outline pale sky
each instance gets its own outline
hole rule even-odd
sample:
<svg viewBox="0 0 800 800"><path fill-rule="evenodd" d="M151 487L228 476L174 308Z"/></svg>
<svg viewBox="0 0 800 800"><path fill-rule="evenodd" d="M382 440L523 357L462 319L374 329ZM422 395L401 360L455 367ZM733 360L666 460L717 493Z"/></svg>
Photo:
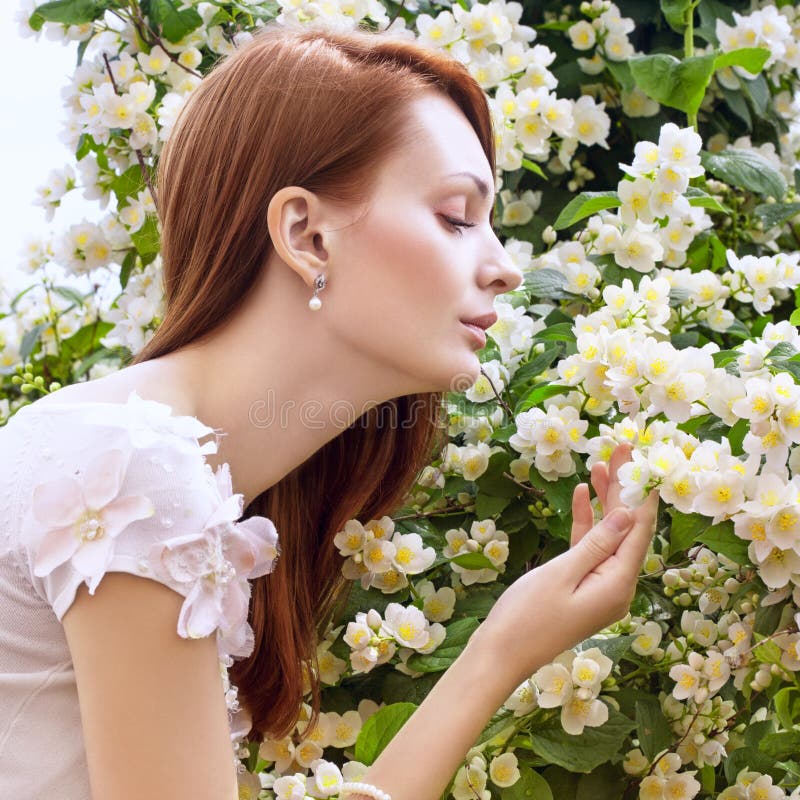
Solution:
<svg viewBox="0 0 800 800"><path fill-rule="evenodd" d="M17 0L7 0L6 13L0 15L0 73L4 76L0 84L0 100L3 110L0 123L0 151L3 155L4 190L0 202L0 276L15 283L26 277L17 271L25 234L40 234L49 230L57 232L82 219L97 221L103 213L96 202L83 199L80 189L67 194L51 223L46 223L43 208L32 205L36 187L44 183L50 170L69 164L75 166L74 157L58 137L65 114L60 91L71 75L76 62L77 42L63 44L51 41L42 33L39 39L21 37L12 16L18 6Z"/></svg>

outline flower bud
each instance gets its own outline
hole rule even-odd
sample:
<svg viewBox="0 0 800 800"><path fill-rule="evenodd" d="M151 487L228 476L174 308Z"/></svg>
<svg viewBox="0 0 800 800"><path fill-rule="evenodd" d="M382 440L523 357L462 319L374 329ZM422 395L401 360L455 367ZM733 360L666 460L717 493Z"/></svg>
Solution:
<svg viewBox="0 0 800 800"><path fill-rule="evenodd" d="M663 574L662 579L662 583L667 587L673 588L677 586L679 582L678 577L673 570L668 570Z"/></svg>
<svg viewBox="0 0 800 800"><path fill-rule="evenodd" d="M765 671L759 670L754 677L753 682L757 685L759 689L766 689L772 683L772 675L769 669Z"/></svg>
<svg viewBox="0 0 800 800"><path fill-rule="evenodd" d="M551 245L555 243L557 239L557 233L551 225L547 225L543 232L541 236L544 243L548 245Z"/></svg>
<svg viewBox="0 0 800 800"><path fill-rule="evenodd" d="M707 699L709 692L708 687L701 687L696 690L694 696L695 702L699 704L703 703Z"/></svg>

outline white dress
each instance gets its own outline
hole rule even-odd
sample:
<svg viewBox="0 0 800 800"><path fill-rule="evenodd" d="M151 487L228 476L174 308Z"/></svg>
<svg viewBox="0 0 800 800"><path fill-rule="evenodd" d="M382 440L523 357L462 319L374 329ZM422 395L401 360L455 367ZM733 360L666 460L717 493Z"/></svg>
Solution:
<svg viewBox="0 0 800 800"><path fill-rule="evenodd" d="M213 472L204 455L217 452L219 433L194 417L174 415L170 406L130 393L126 403L95 401L33 403L20 409L0 431L0 799L5 800L87 800L91 797L75 677L61 621L82 582L92 595L106 572L126 572L163 583L185 598L175 623L177 634L185 638L215 635L229 714L232 748L248 732L251 723L226 675L233 661L253 652L253 633L247 621L251 579L270 572L278 554L277 533L270 519L254 516L240 522L243 495L233 493L227 463ZM213 432L215 441L198 441Z"/></svg>

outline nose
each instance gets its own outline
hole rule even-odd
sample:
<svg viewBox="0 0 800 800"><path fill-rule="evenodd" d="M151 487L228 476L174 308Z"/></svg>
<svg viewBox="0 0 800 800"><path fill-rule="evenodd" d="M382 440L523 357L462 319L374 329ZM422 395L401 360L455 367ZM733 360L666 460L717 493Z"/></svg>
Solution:
<svg viewBox="0 0 800 800"><path fill-rule="evenodd" d="M496 295L512 291L520 286L523 280L523 273L514 263L498 237L492 232L492 237L494 241L494 247L482 270L482 285L489 286L495 289Z"/></svg>

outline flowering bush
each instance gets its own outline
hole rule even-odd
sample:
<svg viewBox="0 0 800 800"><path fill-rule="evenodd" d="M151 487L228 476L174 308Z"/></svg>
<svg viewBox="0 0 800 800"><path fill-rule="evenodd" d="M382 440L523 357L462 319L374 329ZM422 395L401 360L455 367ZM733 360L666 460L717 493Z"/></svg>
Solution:
<svg viewBox="0 0 800 800"><path fill-rule="evenodd" d="M623 441L634 445L633 459L621 470L625 501L635 506L656 486L662 499L658 528L628 616L540 669L513 692L471 749L448 789L454 800L527 797L764 798L800 797L800 355L800 205L797 164L800 141L800 13L793 5L693 0L560 3L458 2L226 2L56 0L37 7L29 0L17 16L23 32L78 42L79 64L64 94L69 113L62 137L75 149L76 164L50 174L37 199L51 220L64 194L81 189L105 214L25 247L30 287L0 296L0 421L33 397L59 386L115 370L153 334L161 315L159 242L150 174L179 109L213 61L273 18L313 26L385 28L460 59L487 93L495 124L498 173L497 228L526 278L520 289L498 299L479 378L465 393L448 395L450 443L420 475L403 508L380 520L351 520L336 537L345 576L354 581L349 607L317 646L324 712L312 732L306 707L294 734L280 741L240 744L242 796L273 798L331 797L345 780L357 780L458 654L506 586L531 567L568 548L572 490Z"/></svg>

